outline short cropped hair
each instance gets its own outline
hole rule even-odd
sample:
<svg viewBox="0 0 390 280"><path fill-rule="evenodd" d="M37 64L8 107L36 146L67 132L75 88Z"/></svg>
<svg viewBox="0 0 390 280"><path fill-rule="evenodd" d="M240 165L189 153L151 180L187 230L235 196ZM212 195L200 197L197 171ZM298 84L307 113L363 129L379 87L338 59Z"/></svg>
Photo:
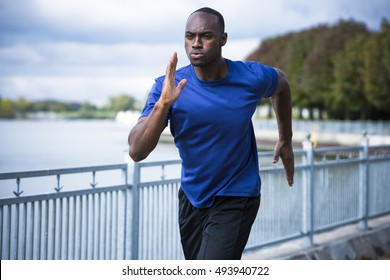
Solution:
<svg viewBox="0 0 390 280"><path fill-rule="evenodd" d="M224 33L225 28L225 24L223 16L217 11L211 8L207 7L203 7L193 12L191 15L198 12L201 12L214 15L218 18L218 24L222 34L223 33Z"/></svg>

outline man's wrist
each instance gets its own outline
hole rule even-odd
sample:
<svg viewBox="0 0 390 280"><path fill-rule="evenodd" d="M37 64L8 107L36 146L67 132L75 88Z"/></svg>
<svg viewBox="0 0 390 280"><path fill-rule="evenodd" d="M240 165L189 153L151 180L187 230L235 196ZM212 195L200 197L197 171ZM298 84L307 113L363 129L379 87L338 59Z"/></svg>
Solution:
<svg viewBox="0 0 390 280"><path fill-rule="evenodd" d="M155 105L154 107L158 110L164 111L168 111L171 106L171 104L169 103L163 102L162 100L158 100Z"/></svg>
<svg viewBox="0 0 390 280"><path fill-rule="evenodd" d="M279 135L279 141L282 142L286 143L287 144L291 144L292 142L292 136L293 136L292 132L288 134ZM288 135L290 136L287 136Z"/></svg>

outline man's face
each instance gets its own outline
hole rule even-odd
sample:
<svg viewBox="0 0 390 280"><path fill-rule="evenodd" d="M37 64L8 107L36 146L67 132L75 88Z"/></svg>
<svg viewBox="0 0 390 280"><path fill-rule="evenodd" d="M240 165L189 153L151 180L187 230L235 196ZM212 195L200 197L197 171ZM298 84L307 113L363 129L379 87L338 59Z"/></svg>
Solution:
<svg viewBox="0 0 390 280"><path fill-rule="evenodd" d="M190 16L187 22L185 32L185 49L188 57L192 65L201 67L206 66L216 60L221 58L221 48L226 42L226 34L218 27L218 18L214 15L202 12L197 12Z"/></svg>

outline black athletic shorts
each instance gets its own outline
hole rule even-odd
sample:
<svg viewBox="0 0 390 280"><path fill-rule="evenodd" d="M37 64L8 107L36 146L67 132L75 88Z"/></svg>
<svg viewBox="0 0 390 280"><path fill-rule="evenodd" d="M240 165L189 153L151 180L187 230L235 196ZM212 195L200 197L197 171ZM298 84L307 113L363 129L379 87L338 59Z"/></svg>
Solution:
<svg viewBox="0 0 390 280"><path fill-rule="evenodd" d="M260 204L260 197L228 197L226 196L216 197L213 205L209 208L194 208L182 190L180 189L178 194L179 200L179 223L181 239L184 255L186 259L198 259L202 260L213 259L232 259L234 260L241 259L242 253L247 243L252 225L255 220Z"/></svg>

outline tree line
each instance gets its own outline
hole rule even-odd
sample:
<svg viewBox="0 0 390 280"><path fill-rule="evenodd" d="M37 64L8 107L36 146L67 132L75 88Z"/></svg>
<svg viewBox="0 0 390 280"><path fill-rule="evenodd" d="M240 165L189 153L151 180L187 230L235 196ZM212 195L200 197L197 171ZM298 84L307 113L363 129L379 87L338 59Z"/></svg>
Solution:
<svg viewBox="0 0 390 280"><path fill-rule="evenodd" d="M89 102L63 102L55 100L50 100L32 101L25 98L20 98L16 100L0 98L0 118L6 118L10 119L17 118L25 118L39 112L53 112L67 118L111 118L115 117L116 113L120 111L133 110L137 109L136 106L136 99L128 94L121 94L117 96L110 97L107 103L103 106L99 107Z"/></svg>
<svg viewBox="0 0 390 280"><path fill-rule="evenodd" d="M325 119L374 120L382 119L386 120L390 119L390 25L388 20L383 18L379 31L370 31L365 24L352 20L342 20L331 26L325 24L298 32L294 32L268 39L263 41L258 48L249 55L245 60L254 60L280 68L285 72L291 85L293 105L298 111L301 118L303 109L309 109L310 118L314 118L314 111L319 112L319 118Z"/></svg>

